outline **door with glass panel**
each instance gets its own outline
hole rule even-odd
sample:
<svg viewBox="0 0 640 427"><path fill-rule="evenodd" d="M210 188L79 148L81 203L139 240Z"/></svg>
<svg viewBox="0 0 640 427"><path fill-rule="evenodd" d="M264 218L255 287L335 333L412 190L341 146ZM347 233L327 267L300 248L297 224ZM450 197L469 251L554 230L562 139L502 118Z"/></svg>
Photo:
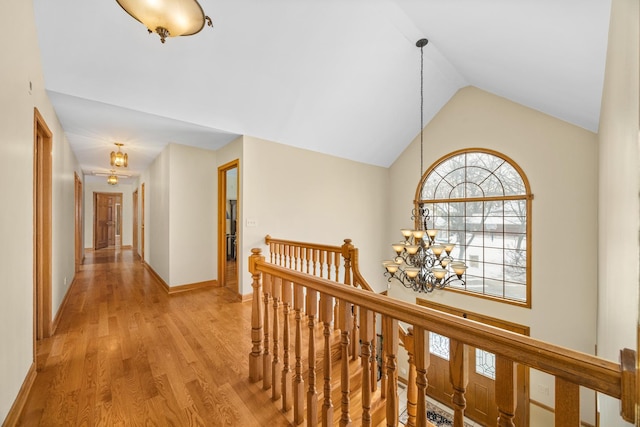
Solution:
<svg viewBox="0 0 640 427"><path fill-rule="evenodd" d="M497 407L495 401L495 355L491 352L480 349L469 347L469 360L468 375L469 379L465 395L466 401L465 416L482 425L493 425L498 417ZM429 345L431 355L428 373L428 396L450 407L453 390L449 378L449 338L430 332ZM418 299L418 304L500 328L525 335L530 335L528 327L485 316L470 313ZM529 403L528 386L529 376L527 367L517 365L517 404L515 422L516 426L525 427L529 426L529 416L528 409Z"/></svg>

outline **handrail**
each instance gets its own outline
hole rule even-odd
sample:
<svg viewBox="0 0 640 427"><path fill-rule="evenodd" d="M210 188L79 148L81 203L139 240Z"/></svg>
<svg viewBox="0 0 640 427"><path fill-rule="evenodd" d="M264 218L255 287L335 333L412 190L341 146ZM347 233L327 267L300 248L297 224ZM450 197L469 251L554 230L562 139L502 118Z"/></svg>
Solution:
<svg viewBox="0 0 640 427"><path fill-rule="evenodd" d="M584 353L459 317L425 307L421 307L361 289L338 285L332 281L302 273L266 262L264 258L254 253L254 259L249 263L251 273L255 275L265 273L340 299L378 313L448 337L477 348L489 348L491 352L519 363L618 399L622 398L622 374L619 364Z"/></svg>

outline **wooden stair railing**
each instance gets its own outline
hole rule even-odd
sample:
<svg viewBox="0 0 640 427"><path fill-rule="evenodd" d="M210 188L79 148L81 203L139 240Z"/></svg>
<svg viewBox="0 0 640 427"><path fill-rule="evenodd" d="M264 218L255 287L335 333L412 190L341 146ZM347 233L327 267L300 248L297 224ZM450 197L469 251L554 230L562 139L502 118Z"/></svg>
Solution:
<svg viewBox="0 0 640 427"><path fill-rule="evenodd" d="M357 251L346 239L343 247L329 247L268 239L272 252L270 263L254 248L248 264L253 279L252 332L252 350L249 356L249 377L252 382L262 381L265 389L271 388L273 401L284 397L293 402L293 420L296 425L305 422L310 426L398 425L397 355L398 343L402 341L409 355L408 420L406 426L429 426L426 416L427 371L429 366L428 331L449 337L451 344L451 381L454 391L452 402L454 426L463 426L468 363L466 346L488 349L496 355L496 402L499 415L496 427L514 427L516 378L515 363L525 365L554 376L556 380L555 426L579 426L579 386L585 387L621 400L621 418L634 423L636 404L636 352L628 349L621 350L621 365L607 360L417 305L407 303L368 291L364 280L357 271ZM377 392L372 383L377 382L377 368L374 374L372 351L375 335L374 318L381 315L384 340L382 390ZM350 384L349 360L355 356L353 342L360 342L362 388L357 409L350 404L354 394ZM280 317L287 326L291 301L295 314L295 374L290 374L289 327L284 326L282 350L279 344ZM331 378L332 369L329 351L332 323L338 331L340 374L338 379ZM319 386L316 377L316 340L322 340L323 356L322 380ZM303 346L308 347L307 364L306 414L304 409ZM340 387L339 414L332 414L335 408L331 396L333 387ZM272 311L273 343L268 343L269 307ZM305 340L302 329L303 317L308 320L308 334ZM408 331L398 327L399 321L412 326ZM340 266L337 249L346 261ZM283 411L292 406L283 398ZM341 271L345 273L344 283L338 280ZM322 337L316 337L319 320ZM304 245L312 246L313 251L308 252ZM333 259L328 269L327 259ZM318 412L320 389L322 394Z"/></svg>

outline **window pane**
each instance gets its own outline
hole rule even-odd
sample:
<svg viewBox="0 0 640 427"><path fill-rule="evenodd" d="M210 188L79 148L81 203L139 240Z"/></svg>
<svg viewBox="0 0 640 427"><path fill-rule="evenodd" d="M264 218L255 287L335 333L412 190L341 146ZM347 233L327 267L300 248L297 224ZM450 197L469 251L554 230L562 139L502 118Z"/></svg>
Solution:
<svg viewBox="0 0 640 427"><path fill-rule="evenodd" d="M505 162L500 167L496 172L496 175L499 176L504 186L506 195L522 195L526 194L526 190L522 179L520 175L509 163Z"/></svg>
<svg viewBox="0 0 640 427"><path fill-rule="evenodd" d="M485 263L484 267L485 277L487 279L491 279L503 281L504 277L504 266L501 264L497 264Z"/></svg>
<svg viewBox="0 0 640 427"><path fill-rule="evenodd" d="M526 301L526 285L524 284L513 283L509 282L505 282L505 297L508 298L520 301Z"/></svg>
<svg viewBox="0 0 640 427"><path fill-rule="evenodd" d="M505 268L505 279L509 281L515 282L521 284L526 284L526 267L521 267L511 266L507 265Z"/></svg>
<svg viewBox="0 0 640 427"><path fill-rule="evenodd" d="M484 261L490 263L498 264L502 265L504 261L504 253L502 248L498 249L494 248L484 248Z"/></svg>
<svg viewBox="0 0 640 427"><path fill-rule="evenodd" d="M490 295L500 297L504 297L504 282L501 280L495 280L487 278L485 280L485 285L484 292L486 295Z"/></svg>
<svg viewBox="0 0 640 427"><path fill-rule="evenodd" d="M505 194L504 188L502 183L499 178L494 175L490 175L482 184L483 189L486 197L504 196Z"/></svg>
<svg viewBox="0 0 640 427"><path fill-rule="evenodd" d="M446 199L453 198L452 193L453 189L452 185L448 182L443 180L437 186L434 190L434 198L437 199Z"/></svg>
<svg viewBox="0 0 640 427"><path fill-rule="evenodd" d="M429 345L430 353L438 356L446 360L449 360L450 341L449 338L435 333L433 332L429 332Z"/></svg>
<svg viewBox="0 0 640 427"><path fill-rule="evenodd" d="M476 359L476 373L477 373L493 380L495 380L495 355L486 351L479 349L475 349Z"/></svg>

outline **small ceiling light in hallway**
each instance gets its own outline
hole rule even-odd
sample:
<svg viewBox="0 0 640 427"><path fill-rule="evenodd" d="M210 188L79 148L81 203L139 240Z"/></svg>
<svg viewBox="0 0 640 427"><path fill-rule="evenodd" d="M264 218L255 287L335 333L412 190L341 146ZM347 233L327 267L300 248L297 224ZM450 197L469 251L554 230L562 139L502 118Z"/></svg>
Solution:
<svg viewBox="0 0 640 427"><path fill-rule="evenodd" d="M118 177L115 173L115 170L111 170L111 174L109 175L107 179L107 183L111 185L116 185L118 182Z"/></svg>
<svg viewBox="0 0 640 427"><path fill-rule="evenodd" d="M128 155L122 152L121 147L125 144L119 143L114 143L118 148L118 152L112 151L110 155L110 163L112 167L128 167Z"/></svg>
<svg viewBox="0 0 640 427"><path fill-rule="evenodd" d="M195 34L201 31L206 22L208 26L213 26L211 19L205 15L202 8L197 0L116 0L118 3L127 13L147 27L149 33L156 32L160 37L162 43L164 43L167 37L187 36Z"/></svg>

